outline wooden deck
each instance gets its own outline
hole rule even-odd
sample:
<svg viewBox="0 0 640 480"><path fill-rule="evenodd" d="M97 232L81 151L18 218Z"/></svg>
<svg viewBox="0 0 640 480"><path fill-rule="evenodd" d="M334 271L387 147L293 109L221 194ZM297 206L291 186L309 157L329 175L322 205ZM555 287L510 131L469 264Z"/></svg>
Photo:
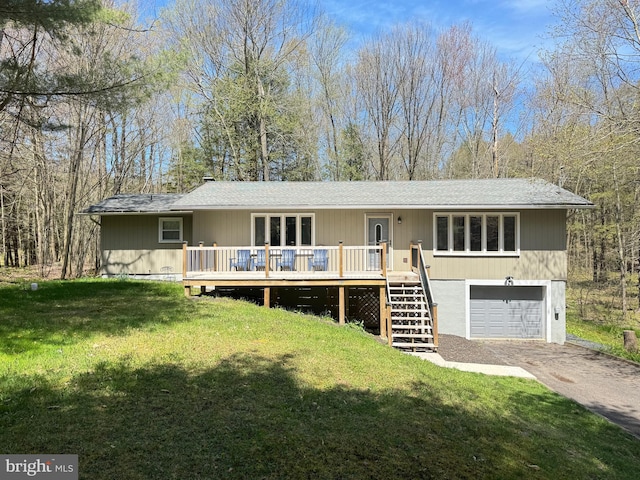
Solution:
<svg viewBox="0 0 640 480"><path fill-rule="evenodd" d="M206 247L201 244L197 247L190 247L185 244L183 248L183 285L185 289L185 295L189 296L193 287L199 287L203 293L208 287L251 287L264 289L264 305L270 307L271 287L287 288L308 287L337 287L339 292L339 321L342 325L345 321L345 288L354 287L377 287L379 291L381 319L386 313L386 287L387 265L386 245L372 246L332 246L278 247L262 246ZM284 258L291 260L284 266Z"/></svg>
<svg viewBox="0 0 640 480"><path fill-rule="evenodd" d="M379 309L380 333L391 345L394 329L418 328L406 322L414 318L403 319L403 325L392 325L391 298L388 294L389 282L399 284L406 282L426 285L428 292L424 302L431 309L435 308L423 259L420 245L411 245L412 258L411 271L387 271L387 250L385 244L374 246L351 246L283 247L271 248L267 245L263 246L233 247L206 246L189 247L185 244L183 248L183 284L186 296L190 296L194 287L204 293L210 288L255 288L263 290L264 307L271 307L271 289L307 289L311 287L332 288L338 290L338 320L341 325L345 323L350 288L363 288L374 291L378 299L373 309ZM436 311L432 336L430 327L429 336L435 338L434 343L420 343L424 346L437 348L437 316ZM404 336L416 337L415 332Z"/></svg>

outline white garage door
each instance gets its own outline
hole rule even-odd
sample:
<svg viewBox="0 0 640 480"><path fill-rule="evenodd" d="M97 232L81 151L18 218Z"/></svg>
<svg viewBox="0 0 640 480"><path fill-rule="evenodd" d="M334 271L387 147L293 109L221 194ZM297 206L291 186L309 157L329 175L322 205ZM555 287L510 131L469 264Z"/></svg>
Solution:
<svg viewBox="0 0 640 480"><path fill-rule="evenodd" d="M470 286L470 328L471 338L544 338L544 287L530 286Z"/></svg>

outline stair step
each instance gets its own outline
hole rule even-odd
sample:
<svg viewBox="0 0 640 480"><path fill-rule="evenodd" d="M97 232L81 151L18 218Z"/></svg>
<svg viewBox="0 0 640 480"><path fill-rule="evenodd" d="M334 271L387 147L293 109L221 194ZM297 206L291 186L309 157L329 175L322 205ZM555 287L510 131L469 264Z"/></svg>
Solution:
<svg viewBox="0 0 640 480"><path fill-rule="evenodd" d="M402 294L394 293L390 293L389 297L394 298L399 300L408 299L422 299L426 297L419 292L415 292L417 293L410 293Z"/></svg>
<svg viewBox="0 0 640 480"><path fill-rule="evenodd" d="M395 300L392 299L390 303L392 306L395 305L401 306L404 305L425 305L426 303L425 301L420 299L416 300L407 300L403 301Z"/></svg>
<svg viewBox="0 0 640 480"><path fill-rule="evenodd" d="M428 348L435 349L436 347L434 343L430 342L420 343L398 342L392 342L392 346L395 347L421 348Z"/></svg>
<svg viewBox="0 0 640 480"><path fill-rule="evenodd" d="M417 338L428 339L432 339L435 337L431 334L399 334L393 333L391 338Z"/></svg>
<svg viewBox="0 0 640 480"><path fill-rule="evenodd" d="M418 330L427 331L431 331L434 329L429 325L392 325L392 331L395 330Z"/></svg>

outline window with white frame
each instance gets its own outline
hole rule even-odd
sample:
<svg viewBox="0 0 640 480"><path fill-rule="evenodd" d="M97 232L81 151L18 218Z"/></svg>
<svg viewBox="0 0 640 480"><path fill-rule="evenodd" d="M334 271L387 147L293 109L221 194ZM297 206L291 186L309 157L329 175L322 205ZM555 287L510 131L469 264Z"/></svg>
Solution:
<svg viewBox="0 0 640 480"><path fill-rule="evenodd" d="M159 243L181 243L183 240L183 219L180 217L161 217L159 220Z"/></svg>
<svg viewBox="0 0 640 480"><path fill-rule="evenodd" d="M252 245L259 246L268 243L272 246L312 246L314 243L315 234L314 227L314 214L298 214L288 213L286 214L252 214Z"/></svg>
<svg viewBox="0 0 640 480"><path fill-rule="evenodd" d="M434 254L471 255L519 255L519 213L434 213Z"/></svg>

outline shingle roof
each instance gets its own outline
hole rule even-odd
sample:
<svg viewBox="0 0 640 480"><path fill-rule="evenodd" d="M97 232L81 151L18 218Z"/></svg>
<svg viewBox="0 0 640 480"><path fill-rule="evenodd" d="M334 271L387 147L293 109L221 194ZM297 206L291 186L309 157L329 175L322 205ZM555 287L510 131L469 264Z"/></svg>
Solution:
<svg viewBox="0 0 640 480"><path fill-rule="evenodd" d="M160 194L116 195L89 207L82 212L86 214L133 213L155 213L175 211L238 209L269 209L273 210L296 209L393 208L466 209L499 208L531 209L536 208L590 208L594 205L585 199L553 184L537 179L486 179L479 180L399 181L355 182L207 182L187 194Z"/></svg>
<svg viewBox="0 0 640 480"><path fill-rule="evenodd" d="M352 182L207 182L175 202L172 208L182 210L215 209L290 209L393 208L451 208L455 209L472 208L589 208L593 206L591 202L560 187L539 179L488 179L480 180L398 181Z"/></svg>
<svg viewBox="0 0 640 480"><path fill-rule="evenodd" d="M127 213L131 212L148 213L169 212L174 203L182 197L182 194L121 194L106 199L85 209L82 213L89 214L114 213Z"/></svg>

